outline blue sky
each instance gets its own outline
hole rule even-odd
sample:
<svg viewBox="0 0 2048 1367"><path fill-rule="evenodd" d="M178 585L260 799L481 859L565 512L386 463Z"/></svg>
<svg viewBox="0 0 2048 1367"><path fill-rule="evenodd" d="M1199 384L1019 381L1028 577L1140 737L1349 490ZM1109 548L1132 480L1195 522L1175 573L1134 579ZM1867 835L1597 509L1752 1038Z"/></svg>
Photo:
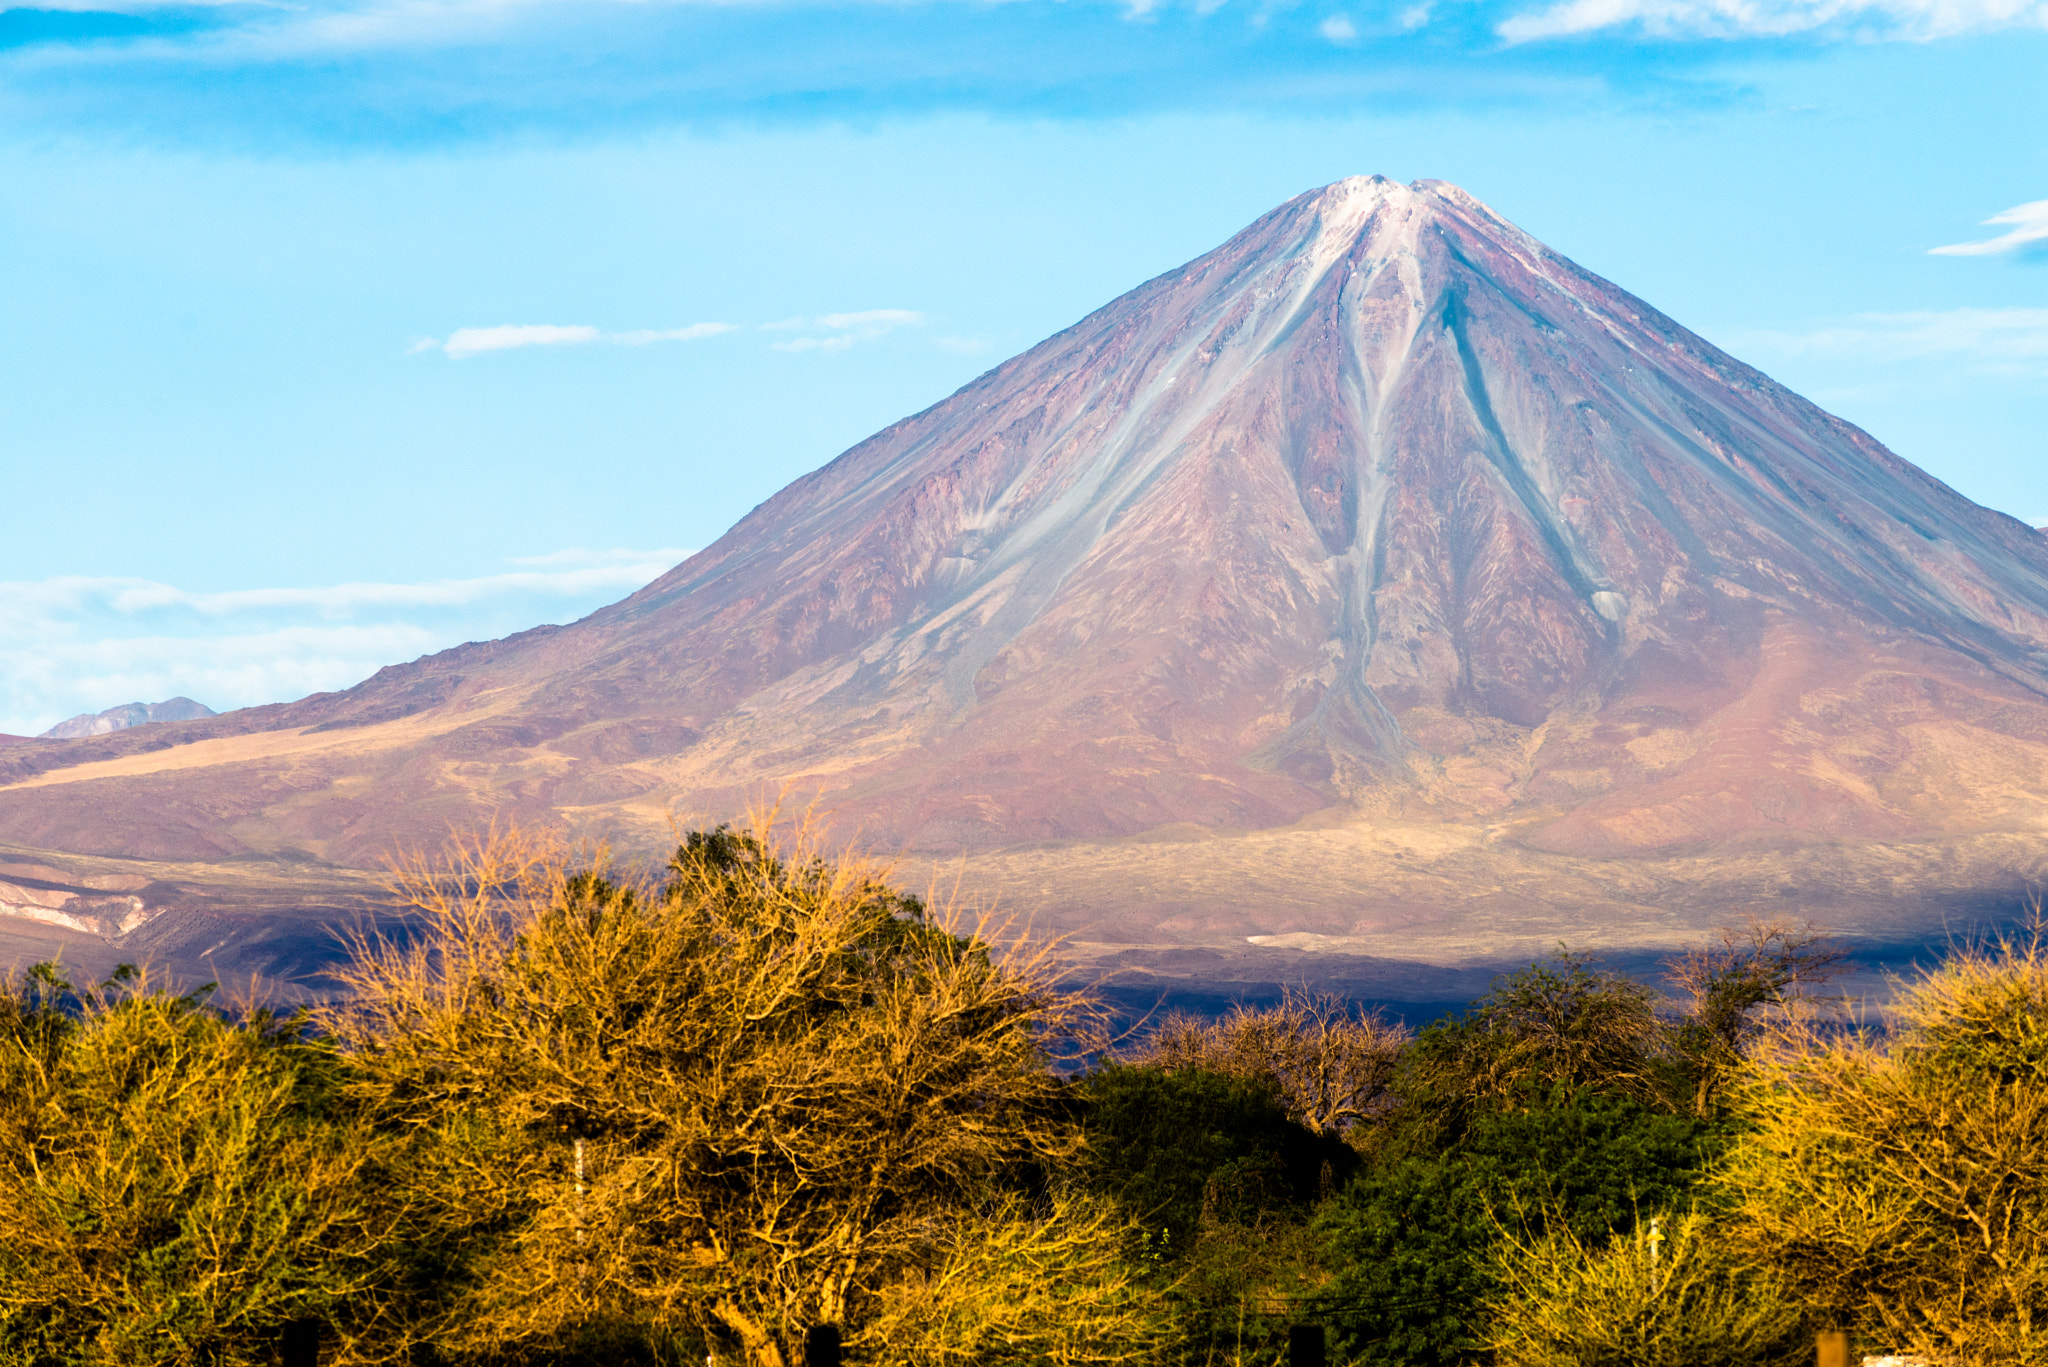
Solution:
<svg viewBox="0 0 2048 1367"><path fill-rule="evenodd" d="M1199 254L1292 193L1353 173L1451 179L1565 253L1851 420L1973 498L2038 523L2048 507L2048 0L1399 0L1373 5L1321 0L315 0L311 2L0 10L0 732L34 733L75 712L184 693L221 709L350 684L385 662L590 611L710 540L785 482L1147 278Z"/></svg>

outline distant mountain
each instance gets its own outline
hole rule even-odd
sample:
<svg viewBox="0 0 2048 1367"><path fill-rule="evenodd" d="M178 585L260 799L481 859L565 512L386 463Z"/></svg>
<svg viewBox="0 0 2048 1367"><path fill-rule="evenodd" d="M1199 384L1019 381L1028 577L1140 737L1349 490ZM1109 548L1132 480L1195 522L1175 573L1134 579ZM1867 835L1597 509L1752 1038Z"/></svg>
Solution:
<svg viewBox="0 0 2048 1367"><path fill-rule="evenodd" d="M190 861L293 851L352 867L494 813L558 822L652 851L679 820L712 820L785 785L873 844L941 858L952 875L1100 945L1230 942L1454 956L1520 941L1658 943L1739 909L1803 910L1867 928L1933 925L1958 907L2004 904L2048 870L2048 542L2022 522L1973 504L1871 439L1537 242L1455 186L1352 178L1287 202L1208 255L1153 280L786 488L661 580L586 619L391 666L353 690L125 737L12 749L0 763L0 839L45 849Z"/></svg>
<svg viewBox="0 0 2048 1367"><path fill-rule="evenodd" d="M132 703L111 708L96 714L81 714L58 724L42 734L40 738L69 739L100 735L137 726L159 722L186 721L217 716L213 710L188 698L180 696L154 704Z"/></svg>

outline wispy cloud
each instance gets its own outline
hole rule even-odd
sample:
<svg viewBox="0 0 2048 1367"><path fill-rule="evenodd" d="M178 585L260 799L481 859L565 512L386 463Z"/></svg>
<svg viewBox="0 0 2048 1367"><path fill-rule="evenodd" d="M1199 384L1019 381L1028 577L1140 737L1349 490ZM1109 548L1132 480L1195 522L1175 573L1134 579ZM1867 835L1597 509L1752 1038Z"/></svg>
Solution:
<svg viewBox="0 0 2048 1367"><path fill-rule="evenodd" d="M771 343L774 349L793 352L816 351L828 353L842 351L862 342L879 339L902 327L922 326L927 318L922 312L900 309L875 309L865 311L827 314L810 321L799 318L763 325L763 330L776 331L805 330L814 334Z"/></svg>
<svg viewBox="0 0 2048 1367"><path fill-rule="evenodd" d="M1942 246L1931 249L1930 254L1954 256L1978 256L2004 254L2039 244L2048 245L2048 199L2019 205L2001 212L1984 221L1984 226L2009 226L2009 231L1988 240Z"/></svg>
<svg viewBox="0 0 2048 1367"><path fill-rule="evenodd" d="M439 350L452 359L460 360L483 353L539 346L579 346L598 342L630 346L698 340L737 330L735 325L708 321L675 329L643 329L608 333L587 325L524 324L457 328L444 339L424 338L413 342L408 353Z"/></svg>
<svg viewBox="0 0 2048 1367"><path fill-rule="evenodd" d="M1888 362L1944 357L2004 373L2048 373L2048 308L1977 308L1856 315L1842 322L1804 332L1758 331L1737 334L1730 342L1738 350L1758 349L1793 356L1828 356Z"/></svg>
<svg viewBox="0 0 2048 1367"><path fill-rule="evenodd" d="M513 559L516 571L455 579L198 592L140 579L72 577L0 584L0 733L34 735L71 716L133 701L152 702L183 694L222 710L350 686L383 667L470 640L495 638L544 623L573 620L644 585L689 555L686 550L575 549Z"/></svg>
<svg viewBox="0 0 2048 1367"><path fill-rule="evenodd" d="M1857 38L1921 41L2010 28L2048 28L2048 0L1566 0L1558 4L1512 16L1496 25L1496 31L1512 45L1629 28L1655 39L1788 37L1854 28Z"/></svg>
<svg viewBox="0 0 2048 1367"><path fill-rule="evenodd" d="M674 329L658 330L638 330L607 334L605 340L624 345L637 346L663 342L692 341L737 331L736 325L717 322L705 322Z"/></svg>
<svg viewBox="0 0 2048 1367"><path fill-rule="evenodd" d="M708 321L680 328L605 332L588 325L528 324L457 328L445 338L421 338L409 345L408 354L437 351L456 361L482 354L529 347L581 346L595 344L639 346L663 342L687 342L739 331L738 325ZM770 344L777 350L836 352L889 335L899 328L921 326L928 320L922 312L903 309L875 309L793 318L760 325L758 331L807 333Z"/></svg>

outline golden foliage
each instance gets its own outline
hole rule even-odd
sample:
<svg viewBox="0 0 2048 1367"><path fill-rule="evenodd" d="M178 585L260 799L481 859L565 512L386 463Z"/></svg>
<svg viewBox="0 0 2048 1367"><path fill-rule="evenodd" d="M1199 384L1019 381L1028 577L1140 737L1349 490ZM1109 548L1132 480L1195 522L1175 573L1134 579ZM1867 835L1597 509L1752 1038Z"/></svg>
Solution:
<svg viewBox="0 0 2048 1367"><path fill-rule="evenodd" d="M303 1316L330 1319L341 1334L328 1360L347 1364L386 1360L405 1345L382 1314L391 1270L384 1258L398 1214L374 1179L385 1145L335 1104L332 1053L266 1016L233 1022L193 997L154 991L145 976L121 977L75 1001L69 1014L50 1003L68 987L46 971L37 984L9 983L0 1030L0 1357L40 1363L199 1364L222 1367L268 1361L279 1328Z"/></svg>
<svg viewBox="0 0 2048 1367"><path fill-rule="evenodd" d="M422 922L411 940L362 944L350 980L356 1001L326 1018L362 1075L363 1099L416 1135L417 1177L442 1240L471 1249L470 1272L436 1308L435 1335L450 1350L549 1349L635 1336L739 1353L761 1367L783 1367L806 1325L837 1322L857 1336L907 1280L934 1274L964 1288L975 1265L937 1235L1003 1171L1067 1159L1081 1143L1050 1065L1061 1040L1093 1035L1098 1015L1089 999L1055 991L1056 961L987 919L970 926L888 889L886 868L850 854L826 855L803 828L777 842L766 814L747 832L691 836L661 887L618 885L551 844L502 830L459 845L444 862L415 858L396 869L395 886ZM1101 1317L1043 1284L1017 1316L1066 1316L1060 1331L1077 1343L1126 1324L1113 1296L1101 1302ZM1070 1219L1008 1229L1016 1258L1083 1256ZM1015 1260L985 1264L1016 1290Z"/></svg>
<svg viewBox="0 0 2048 1367"><path fill-rule="evenodd" d="M878 1290L876 1314L849 1345L877 1367L967 1367L995 1360L1023 1367L1137 1363L1153 1359L1169 1330L1158 1291L1142 1282L1126 1254L1133 1230L1113 1205L1074 1195L1055 1195L1038 1210L1018 1196L1000 1199L989 1210L938 1218L930 1227L931 1250L918 1269Z"/></svg>
<svg viewBox="0 0 2048 1367"><path fill-rule="evenodd" d="M1504 1229L1491 1258L1501 1288L1490 1304L1484 1343L1502 1367L1794 1367L1812 1353L1799 1308L1769 1274L1746 1272L1702 1214L1688 1213L1669 1221L1668 1231L1646 1219L1602 1248L1587 1248L1562 1220L1551 1221L1549 1234L1523 1239Z"/></svg>
<svg viewBox="0 0 2048 1367"><path fill-rule="evenodd" d="M1129 1055L1130 1063L1175 1069L1195 1068L1274 1084L1291 1116L1314 1133L1339 1133L1384 1111L1400 1053L1410 1037L1406 1030L1375 1013L1366 1013L1340 995L1287 987L1279 1004L1261 1010L1240 1005L1214 1023L1185 1012L1173 1012Z"/></svg>
<svg viewBox="0 0 2048 1367"><path fill-rule="evenodd" d="M1737 1236L1800 1292L1816 1312L1888 1345L1959 1365L2048 1363L2048 1078L2048 952L2037 923L2030 939L1953 953L1941 966L1898 992L1893 1040L1788 1031L1755 1062L1737 1101L1753 1129L1733 1147L1720 1179L1736 1204Z"/></svg>

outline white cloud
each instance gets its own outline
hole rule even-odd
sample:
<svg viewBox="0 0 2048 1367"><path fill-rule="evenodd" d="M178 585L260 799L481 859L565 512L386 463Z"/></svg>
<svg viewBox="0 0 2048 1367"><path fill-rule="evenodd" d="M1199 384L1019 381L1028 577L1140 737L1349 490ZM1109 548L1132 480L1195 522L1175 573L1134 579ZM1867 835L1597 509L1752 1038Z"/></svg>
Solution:
<svg viewBox="0 0 2048 1367"><path fill-rule="evenodd" d="M0 733L34 735L65 718L133 701L153 702L184 694L219 710L293 698L352 685L383 667L470 640L493 639L546 622L572 621L642 586L688 556L687 550L574 549L517 559L518 572L412 583L359 583L310 588L262 588L201 593L143 579L73 577L0 584Z"/></svg>
<svg viewBox="0 0 2048 1367"><path fill-rule="evenodd" d="M1730 340L1737 349L1757 348L1783 355L1847 357L1879 361L1905 361L1945 356L2007 373L2048 372L2048 308L1962 308L1947 310L1855 315L1844 322L1802 333L1760 331L1738 334Z"/></svg>
<svg viewBox="0 0 2048 1367"><path fill-rule="evenodd" d="M468 327L456 329L440 347L453 360L487 352L537 346L578 345L595 341L600 334L594 327L579 325L502 325L491 327Z"/></svg>
<svg viewBox="0 0 2048 1367"><path fill-rule="evenodd" d="M921 312L899 309L877 309L859 312L827 314L818 319L819 326L836 330L857 329L864 330L876 328L889 329L899 326L923 324L925 317Z"/></svg>
<svg viewBox="0 0 2048 1367"><path fill-rule="evenodd" d="M1513 44L1633 26L1652 37L1670 38L1782 36L1855 26L1858 37L1924 40L2016 27L2048 27L2048 0L1566 0L1560 4L1510 17L1495 30Z"/></svg>
<svg viewBox="0 0 2048 1367"><path fill-rule="evenodd" d="M882 338L900 327L922 326L927 316L917 311L901 309L875 309L863 311L827 314L811 320L799 317L762 325L764 331L804 331L825 333L771 343L773 349L792 352L815 351L829 353L844 351L858 343Z"/></svg>
<svg viewBox="0 0 2048 1367"><path fill-rule="evenodd" d="M663 330L640 330L607 334L605 340L620 344L636 346L669 341L690 341L736 331L736 325L714 322L689 325L682 328Z"/></svg>
<svg viewBox="0 0 2048 1367"><path fill-rule="evenodd" d="M842 334L828 337L806 337L771 343L773 349L790 352L817 351L830 353L847 350L855 343L857 337Z"/></svg>
<svg viewBox="0 0 2048 1367"><path fill-rule="evenodd" d="M2004 254L2037 243L2048 244L2048 199L2019 205L2001 212L1984 221L1985 226L2010 226L2010 231L1988 240L1942 246L1931 249L1930 255L1971 256Z"/></svg>
<svg viewBox="0 0 2048 1367"><path fill-rule="evenodd" d="M1348 43L1357 39L1357 29L1351 20L1342 13L1326 18L1319 26L1319 31L1326 40L1338 43Z"/></svg>
<svg viewBox="0 0 2048 1367"><path fill-rule="evenodd" d="M444 339L430 337L417 339L408 348L408 355L437 350L458 361L484 353L536 346L578 346L596 343L632 346L699 340L741 330L734 323L704 322L673 329L651 329L605 332L588 325L525 324L458 328ZM759 331L810 333L770 344L774 349L795 352L816 351L832 354L886 336L900 328L922 326L927 316L916 310L885 308L786 319L759 325Z"/></svg>
<svg viewBox="0 0 2048 1367"><path fill-rule="evenodd" d="M536 346L584 345L597 342L631 346L698 340L738 330L735 325L718 322L706 322L673 329L646 329L607 333L587 325L532 324L458 328L444 340L429 337L416 340L408 348L408 355L438 349L457 361L482 353Z"/></svg>

